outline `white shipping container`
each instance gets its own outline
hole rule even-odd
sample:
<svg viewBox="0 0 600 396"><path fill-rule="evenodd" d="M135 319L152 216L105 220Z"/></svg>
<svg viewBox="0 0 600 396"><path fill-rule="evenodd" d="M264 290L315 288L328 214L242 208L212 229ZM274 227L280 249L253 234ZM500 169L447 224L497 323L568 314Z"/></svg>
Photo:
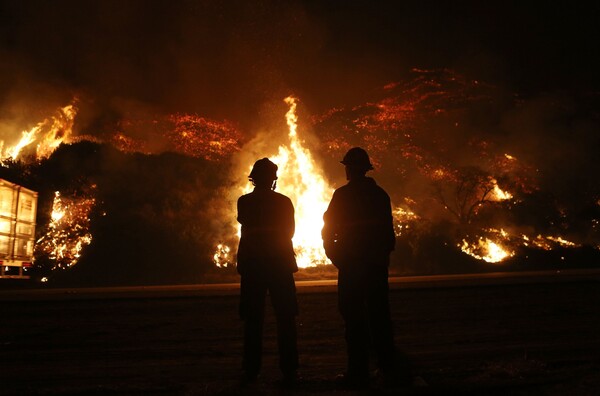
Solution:
<svg viewBox="0 0 600 396"><path fill-rule="evenodd" d="M35 227L38 193L16 184L0 179L0 278L28 278L23 272L32 265L35 237Z"/></svg>

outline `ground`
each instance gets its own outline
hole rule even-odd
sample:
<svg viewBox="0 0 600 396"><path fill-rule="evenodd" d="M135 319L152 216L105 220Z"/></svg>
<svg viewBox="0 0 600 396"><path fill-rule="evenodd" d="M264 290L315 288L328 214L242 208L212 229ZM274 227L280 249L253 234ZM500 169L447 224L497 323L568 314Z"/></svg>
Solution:
<svg viewBox="0 0 600 396"><path fill-rule="evenodd" d="M302 377L295 390L279 389L273 317L269 311L265 332L264 368L259 383L249 388L240 388L241 323L238 318L236 288L231 286L194 293L179 289L142 293L61 291L54 294L30 292L22 294L5 291L0 294L2 324L0 328L0 395L149 395L318 394L362 394L335 388L334 375L343 371L345 363L343 326L337 311L334 287L305 286L299 288L299 343ZM385 390L375 383L372 390L363 393L426 395L464 394L478 395L595 395L600 389L600 296L597 279L551 282L506 282L494 284L471 281L458 284L425 283L408 287L401 282L394 286L390 296L394 323L396 344L410 366L413 385Z"/></svg>

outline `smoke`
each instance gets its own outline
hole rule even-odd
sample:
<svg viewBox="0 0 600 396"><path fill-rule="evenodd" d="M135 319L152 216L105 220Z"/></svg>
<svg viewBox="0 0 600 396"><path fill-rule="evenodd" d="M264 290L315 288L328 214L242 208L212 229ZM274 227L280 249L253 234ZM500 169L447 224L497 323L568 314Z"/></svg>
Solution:
<svg viewBox="0 0 600 396"><path fill-rule="evenodd" d="M278 100L293 91L315 115L333 107L358 105L377 96L377 87L406 78L411 67L434 69L450 67L475 79L491 82L512 91L533 93L566 88L597 87L598 56L590 53L598 29L596 11L572 5L567 9L553 5L540 8L531 5L480 3L453 4L388 2L373 4L369 2L318 2L299 0L283 3L271 0L218 2L189 0L158 2L111 0L86 4L72 0L51 2L10 0L2 3L0 30L0 112L5 115L16 102L24 103L23 111L36 120L31 108L54 108L65 105L76 94L82 101L80 123L86 133L98 134L110 127L124 115L134 113L138 119L161 113L196 113L212 119L233 120L250 133L260 127L262 104Z"/></svg>
<svg viewBox="0 0 600 396"><path fill-rule="evenodd" d="M596 109L600 97L596 95L588 95L576 97L557 94L549 94L522 101L505 116L502 126L506 133L509 147L519 156L535 165L540 173L541 188L566 199L570 196L577 200L577 194L598 184L598 162L594 160L599 140L598 134L594 132L597 128L600 117ZM599 194L598 190L587 193Z"/></svg>
<svg viewBox="0 0 600 396"><path fill-rule="evenodd" d="M45 2L9 3L5 5L7 15L2 50L3 92L12 92L4 100L5 105L19 99L31 106L31 98L41 95L38 85L48 85L44 97L64 98L66 91L89 99L89 126L102 125L102 120L131 112L152 114L158 109L163 112L198 112L210 118L239 120L243 123L253 123L262 103L284 96L289 86L298 83L289 77L304 67L304 62L315 67L320 45L319 30L308 21L302 9L294 4L280 5L276 2L203 2L189 1L162 3L134 1L109 1L83 5L73 1L62 1L51 4ZM14 82L15 74L24 83Z"/></svg>

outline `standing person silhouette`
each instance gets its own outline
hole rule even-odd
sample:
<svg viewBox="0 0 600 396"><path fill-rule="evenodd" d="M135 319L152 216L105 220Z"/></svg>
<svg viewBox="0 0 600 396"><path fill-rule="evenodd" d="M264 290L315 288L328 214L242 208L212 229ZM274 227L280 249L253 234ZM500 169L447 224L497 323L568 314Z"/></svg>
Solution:
<svg viewBox="0 0 600 396"><path fill-rule="evenodd" d="M354 388L364 388L369 386L369 362L368 355L369 341L372 341L378 360L378 368L384 379L392 375L391 370L394 363L394 345L392 324L390 314L388 276L389 257L395 246L395 238L389 195L371 178L366 176L366 172L373 169L367 152L363 148L356 147L349 150L341 162L345 167L347 184L335 190L327 210L324 215L324 226L322 230L323 243L327 255L338 269L338 302L341 315L345 323L345 337L347 348L347 371L337 378L343 385Z"/></svg>
<svg viewBox="0 0 600 396"><path fill-rule="evenodd" d="M241 225L241 235L237 255L237 271L241 276L240 315L244 323L243 375L242 384L255 382L260 372L262 356L262 345L265 299L268 291L276 316L279 354L279 366L282 372L284 385L291 385L295 382L298 363L296 320L298 310L293 272L298 271L292 241L295 230L294 207L289 198L274 191L277 178L277 166L266 157L255 162L248 179L256 186L251 193L241 196L237 203L237 219Z"/></svg>

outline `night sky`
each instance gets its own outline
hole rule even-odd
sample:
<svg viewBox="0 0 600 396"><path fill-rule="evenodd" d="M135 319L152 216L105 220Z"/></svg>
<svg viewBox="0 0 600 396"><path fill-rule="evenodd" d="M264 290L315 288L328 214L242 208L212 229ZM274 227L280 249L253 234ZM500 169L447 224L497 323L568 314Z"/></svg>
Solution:
<svg viewBox="0 0 600 396"><path fill-rule="evenodd" d="M105 114L129 111L192 112L216 119L234 120L246 131L260 125L265 103L281 99L291 93L296 94L312 113L318 114L330 108L364 103L383 85L406 78L412 68L432 69L449 68L471 79L485 81L526 97L559 92L582 94L597 93L600 86L600 52L598 48L600 5L585 5L564 1L542 5L538 2L472 1L450 2L422 1L130 1L32 1L2 0L0 7L0 117L6 120L67 103L75 93L86 99L89 108L82 113L79 128L93 128L95 119Z"/></svg>

